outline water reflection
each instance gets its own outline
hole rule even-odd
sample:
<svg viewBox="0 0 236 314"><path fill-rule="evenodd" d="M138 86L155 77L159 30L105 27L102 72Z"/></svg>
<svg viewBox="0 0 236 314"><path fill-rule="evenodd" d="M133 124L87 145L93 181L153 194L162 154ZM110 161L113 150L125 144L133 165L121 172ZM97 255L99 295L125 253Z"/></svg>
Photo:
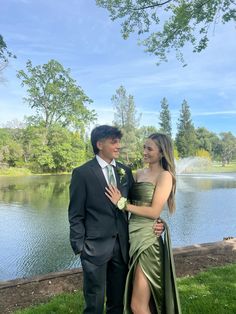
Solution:
<svg viewBox="0 0 236 314"><path fill-rule="evenodd" d="M69 229L67 216L68 194L70 175L61 176L43 176L0 178L0 281L20 277L28 277L33 275L66 269L79 266L79 260L74 256L69 244ZM235 236L236 224L235 210L236 198L236 174L224 175L182 175L177 177L177 212L170 218L166 210L162 216L169 222L172 235L173 246L179 246L205 242L217 241L226 236Z"/></svg>
<svg viewBox="0 0 236 314"><path fill-rule="evenodd" d="M36 177L14 178L0 178L0 237L1 241L0 250L0 280L4 280L19 277L26 277L37 274L53 271L57 271L80 265L78 258L74 257L69 244L69 229L67 216L69 176L34 176Z"/></svg>
<svg viewBox="0 0 236 314"><path fill-rule="evenodd" d="M22 178L18 177L14 178L0 178L0 200L8 204L11 203L19 203L23 205L29 205L34 209L41 210L46 209L51 207L54 208L58 206L63 200L68 199L68 191L67 189L69 181L69 176L34 176L30 177L26 177ZM65 177L68 177L68 180L65 180Z"/></svg>

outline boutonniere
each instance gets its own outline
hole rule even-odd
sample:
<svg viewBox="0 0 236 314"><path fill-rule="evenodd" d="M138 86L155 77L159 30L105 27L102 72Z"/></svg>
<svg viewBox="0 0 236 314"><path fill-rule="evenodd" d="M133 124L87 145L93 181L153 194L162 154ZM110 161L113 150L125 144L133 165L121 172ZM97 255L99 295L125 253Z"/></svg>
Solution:
<svg viewBox="0 0 236 314"><path fill-rule="evenodd" d="M123 183L124 182L126 177L126 173L125 169L118 167L117 168L117 172L119 176L120 180L120 183Z"/></svg>

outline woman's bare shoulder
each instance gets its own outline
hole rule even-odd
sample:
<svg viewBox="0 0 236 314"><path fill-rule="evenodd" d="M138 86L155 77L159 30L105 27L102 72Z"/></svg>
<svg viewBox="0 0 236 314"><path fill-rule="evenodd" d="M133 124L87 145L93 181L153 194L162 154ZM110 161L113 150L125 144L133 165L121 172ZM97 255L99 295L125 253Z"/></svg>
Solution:
<svg viewBox="0 0 236 314"><path fill-rule="evenodd" d="M161 182L166 181L164 182L172 181L173 178L170 172L166 170L163 170L159 175L157 181Z"/></svg>

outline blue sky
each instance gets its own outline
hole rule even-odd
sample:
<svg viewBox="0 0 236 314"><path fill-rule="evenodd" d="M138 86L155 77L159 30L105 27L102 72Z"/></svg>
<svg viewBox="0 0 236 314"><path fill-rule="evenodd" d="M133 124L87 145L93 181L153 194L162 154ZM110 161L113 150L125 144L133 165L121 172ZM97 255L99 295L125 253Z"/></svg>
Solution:
<svg viewBox="0 0 236 314"><path fill-rule="evenodd" d="M34 66L46 63L51 59L57 60L66 68L70 68L72 76L94 102L89 108L95 109L98 114L98 124L112 123L114 115L111 98L120 85L124 86L129 94L133 95L138 113L142 113L141 125L153 125L158 127L158 121L161 98L167 97L172 116L173 132L176 133L176 124L183 99L187 100L190 106L193 122L196 128L202 126L216 133L230 131L236 136L236 51L235 28L234 24L216 25L215 30L210 30L210 41L208 49L200 54L193 54L190 46L184 49L185 59L189 66L183 68L181 64L175 59L174 53L169 56L169 62L157 66L155 57L144 52L144 48L137 45L137 38L134 34L127 40L123 40L121 36L119 21L112 22L107 11L96 6L95 0L0 0L1 13L0 28L0 34L4 37L9 49L17 55L17 60L11 60L8 68L4 70L3 74L6 81L0 84L0 125L14 119L23 120L24 115L29 115L34 113L22 100L25 95L25 89L20 86L20 80L16 78L16 70L25 69L26 62L29 58Z"/></svg>

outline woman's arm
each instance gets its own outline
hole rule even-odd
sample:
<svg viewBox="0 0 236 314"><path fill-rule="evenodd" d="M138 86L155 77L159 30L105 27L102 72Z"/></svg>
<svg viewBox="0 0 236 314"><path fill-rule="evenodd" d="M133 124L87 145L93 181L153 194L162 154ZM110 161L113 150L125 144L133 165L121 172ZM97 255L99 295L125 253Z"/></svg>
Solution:
<svg viewBox="0 0 236 314"><path fill-rule="evenodd" d="M163 171L160 175L155 189L151 206L138 206L130 204L127 204L125 210L135 214L149 218L154 219L159 217L168 198L170 194L172 186L172 178L171 174L167 171ZM106 196L116 205L120 198L121 198L121 194L119 190L115 187L113 186L109 186L111 187L107 188Z"/></svg>

